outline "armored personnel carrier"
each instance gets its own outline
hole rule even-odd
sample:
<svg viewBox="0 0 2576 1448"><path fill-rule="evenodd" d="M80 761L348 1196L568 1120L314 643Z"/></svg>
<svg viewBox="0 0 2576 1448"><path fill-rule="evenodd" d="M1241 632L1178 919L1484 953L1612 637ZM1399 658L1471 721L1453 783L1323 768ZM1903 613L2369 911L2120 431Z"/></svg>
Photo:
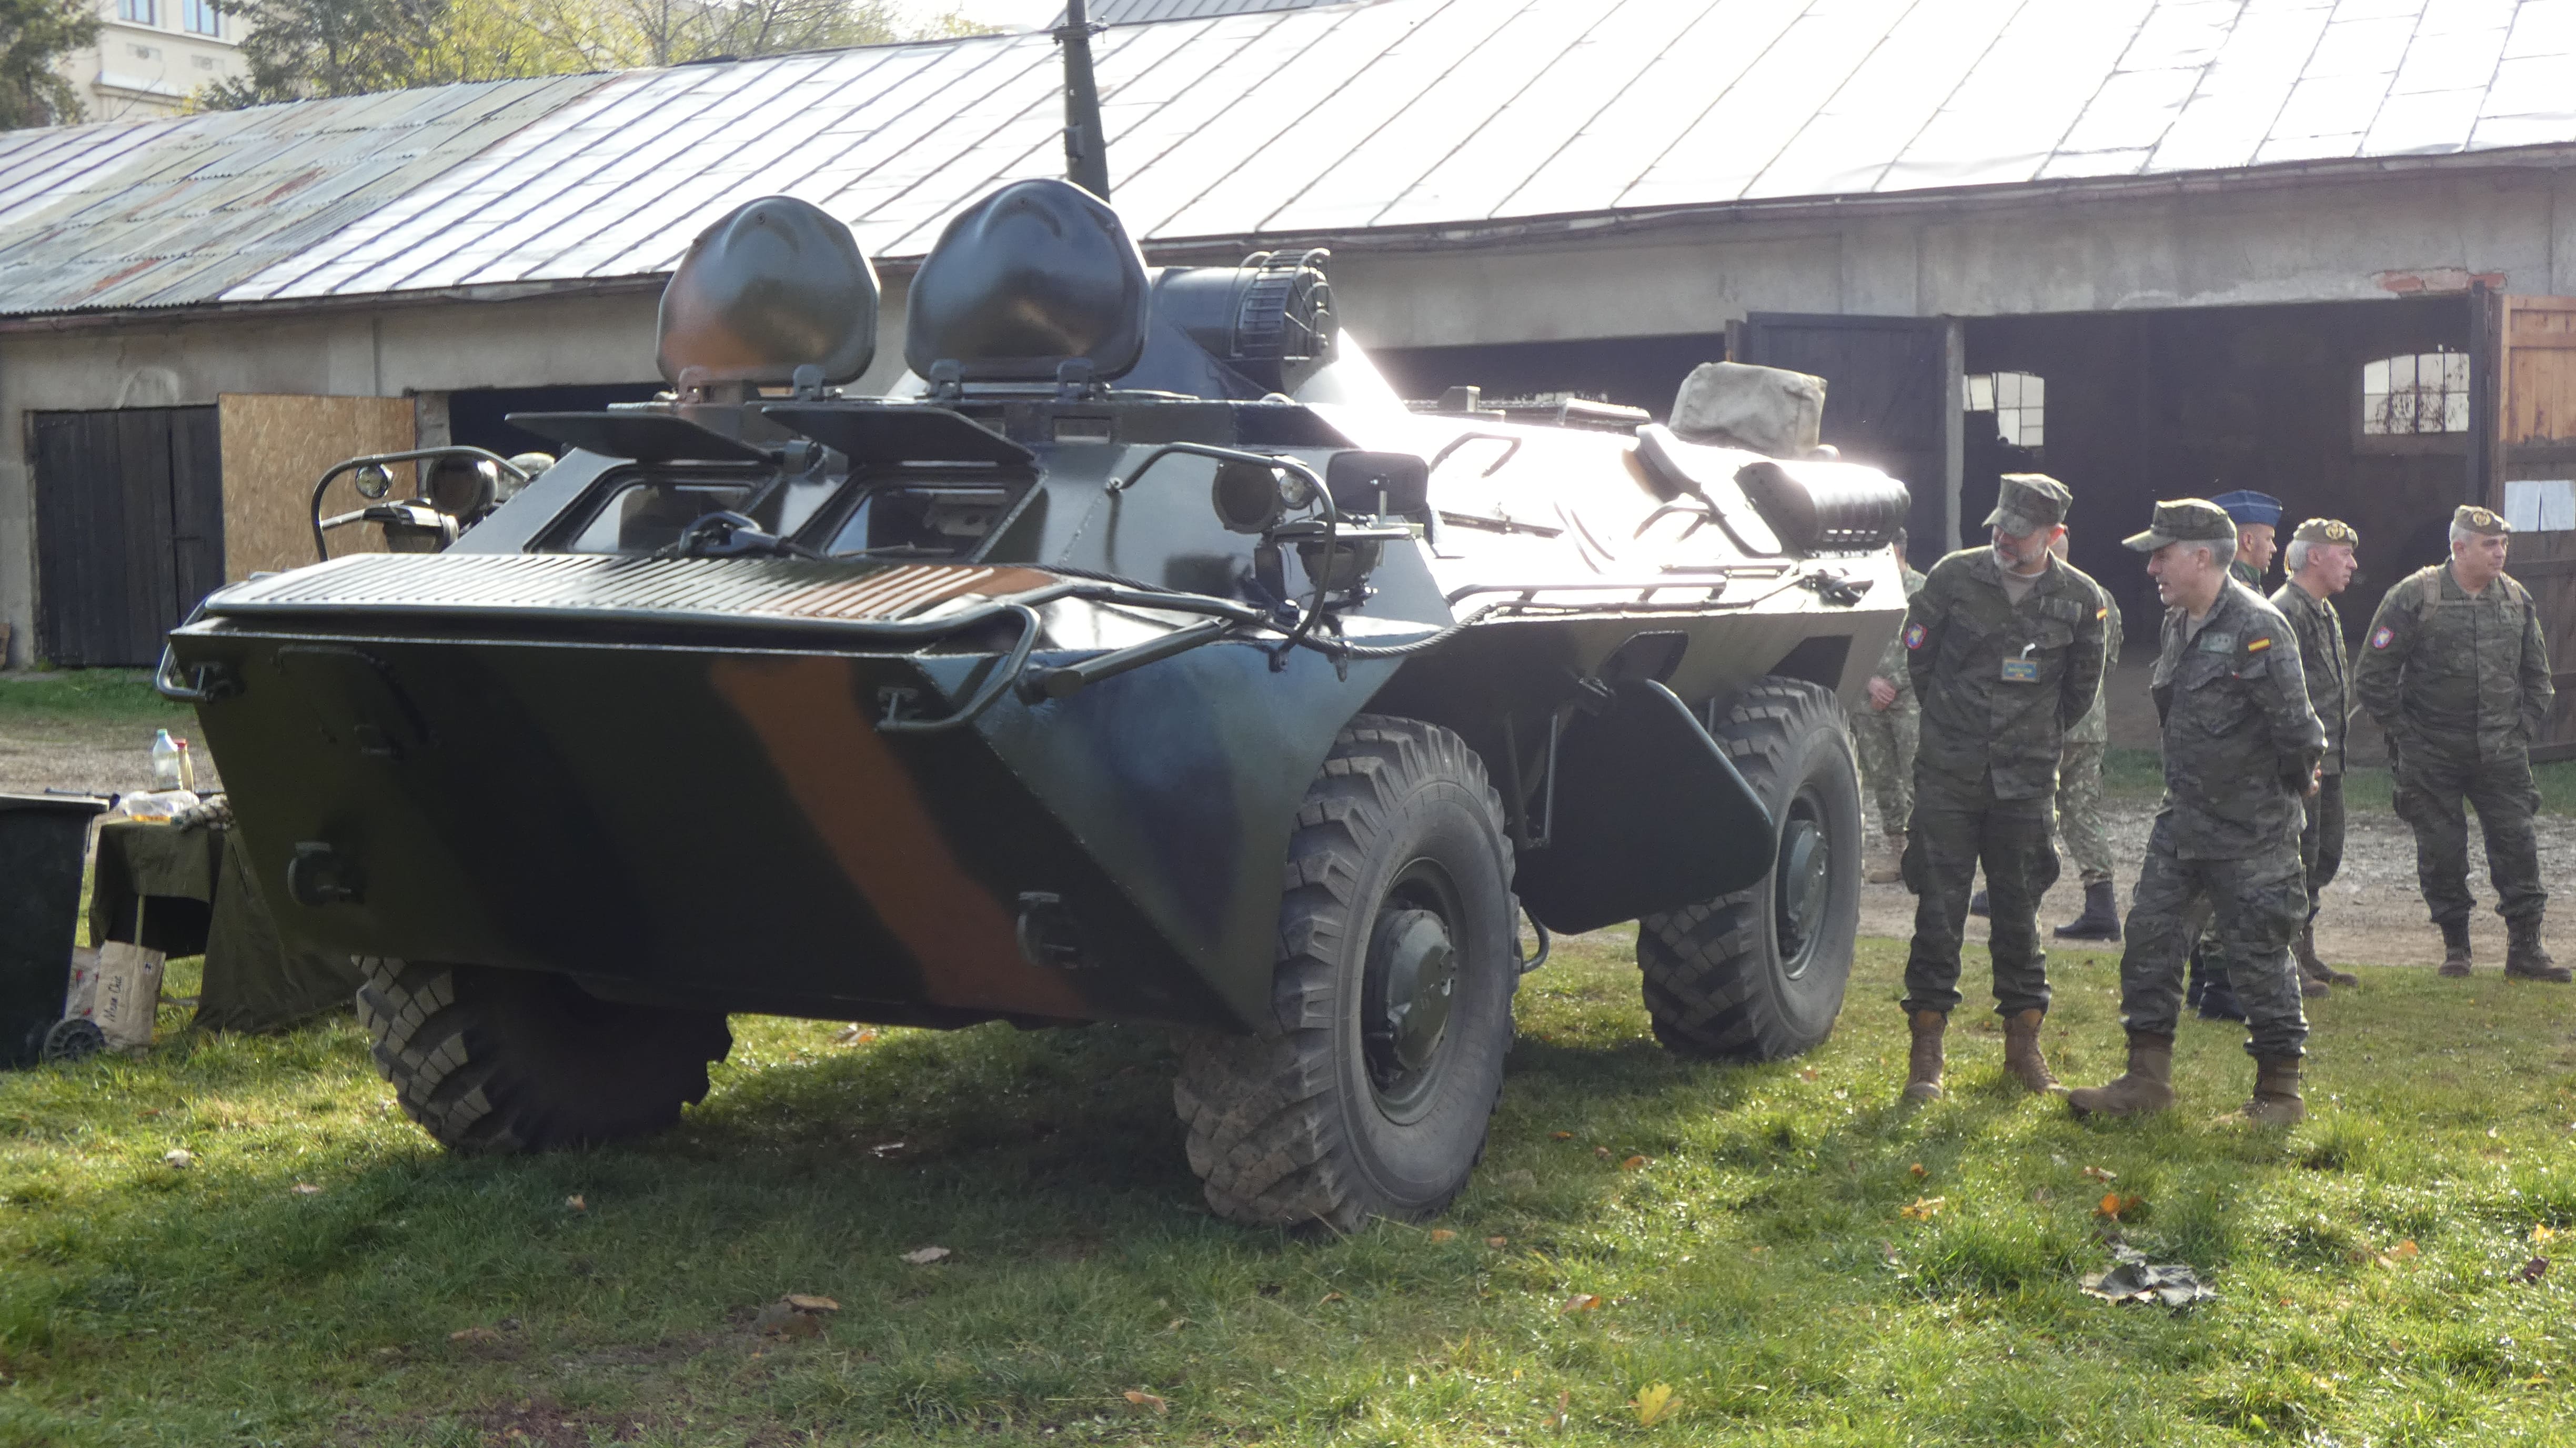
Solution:
<svg viewBox="0 0 2576 1448"><path fill-rule="evenodd" d="M1678 1052L1775 1058L1821 1041L1840 1008L1857 919L1861 810L1844 712L1902 615L1889 538L1906 493L1871 468L1696 443L1665 427L1539 425L1483 408L1408 410L1339 323L1323 254L1254 256L1237 268L1149 268L1110 206L1065 181L1009 184L955 218L911 285L897 395L850 396L878 340L876 278L845 226L797 200L753 200L702 234L662 299L660 401L513 419L563 449L544 470L489 458L453 514L431 497L375 507L396 544L221 589L170 640L162 687L196 704L254 866L288 927L368 963L359 1011L405 1110L451 1148L502 1152L626 1138L665 1127L705 1092L736 1012L945 1027L1151 1021L1195 1031L1174 1089L1190 1160L1220 1214L1250 1224L1356 1223L1437 1212L1470 1177L1501 1085L1516 983L1559 934L1641 919L1637 950L1654 1030Z"/></svg>

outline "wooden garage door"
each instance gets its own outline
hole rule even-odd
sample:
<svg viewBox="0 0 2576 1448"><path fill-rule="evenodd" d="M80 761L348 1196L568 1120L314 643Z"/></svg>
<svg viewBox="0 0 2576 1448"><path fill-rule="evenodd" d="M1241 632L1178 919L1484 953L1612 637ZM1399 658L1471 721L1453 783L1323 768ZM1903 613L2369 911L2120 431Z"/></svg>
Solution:
<svg viewBox="0 0 2576 1448"><path fill-rule="evenodd" d="M2483 451L2485 500L2517 524L2508 570L2533 591L2548 639L2557 690L2556 705L2535 746L2535 755L2548 758L2576 757L2576 297L2487 296L2489 312L2483 332L2494 385L2492 435Z"/></svg>
<svg viewBox="0 0 2576 1448"><path fill-rule="evenodd" d="M39 647L45 659L70 666L144 666L157 662L165 633L223 579L223 515L215 408L187 407L31 414L37 522Z"/></svg>

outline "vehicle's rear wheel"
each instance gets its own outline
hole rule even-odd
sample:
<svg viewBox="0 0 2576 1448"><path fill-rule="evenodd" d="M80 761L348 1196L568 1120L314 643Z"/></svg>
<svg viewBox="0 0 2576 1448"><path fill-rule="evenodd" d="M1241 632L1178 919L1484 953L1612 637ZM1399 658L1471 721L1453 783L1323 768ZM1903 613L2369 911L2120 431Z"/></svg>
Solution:
<svg viewBox="0 0 2576 1448"><path fill-rule="evenodd" d="M1287 867L1271 1018L1253 1036L1203 1036L1189 1049L1174 1091L1191 1161L1217 1214L1248 1225L1357 1227L1374 1217L1422 1219L1454 1199L1481 1157L1512 1036L1511 1003L1518 979L1511 849L1480 759L1451 731L1407 719L1361 715L1341 732L1299 812Z"/></svg>
<svg viewBox="0 0 2576 1448"><path fill-rule="evenodd" d="M661 1009L599 1000L560 976L493 968L368 958L356 1006L379 1070L395 1087L403 1110L442 1144L459 1152L492 1153L545 1150L633 1138L666 1129L709 1090L707 1066L728 1054L732 1040L722 1013Z"/></svg>
<svg viewBox="0 0 2576 1448"><path fill-rule="evenodd" d="M1717 740L1773 816L1777 836L1772 874L1751 888L1641 920L1637 947L1645 1004L1658 1040L1681 1054L1748 1061L1778 1059L1811 1050L1828 1036L1844 999L1858 923L1862 841L1858 780L1847 718L1831 691L1803 681L1768 676L1750 688L1714 730Z"/></svg>

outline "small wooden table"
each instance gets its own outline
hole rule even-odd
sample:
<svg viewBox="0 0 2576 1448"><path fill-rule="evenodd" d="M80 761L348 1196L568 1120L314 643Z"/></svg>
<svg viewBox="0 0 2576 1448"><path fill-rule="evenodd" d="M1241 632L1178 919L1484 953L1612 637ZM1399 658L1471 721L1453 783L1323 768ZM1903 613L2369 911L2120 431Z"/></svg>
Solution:
<svg viewBox="0 0 2576 1448"><path fill-rule="evenodd" d="M323 1014L350 1009L361 975L348 958L287 937L280 931L230 829L214 822L186 826L116 820L99 828L90 916L93 941L125 941L176 956L203 954L203 978L194 1025L201 1029L255 1032L280 1030Z"/></svg>

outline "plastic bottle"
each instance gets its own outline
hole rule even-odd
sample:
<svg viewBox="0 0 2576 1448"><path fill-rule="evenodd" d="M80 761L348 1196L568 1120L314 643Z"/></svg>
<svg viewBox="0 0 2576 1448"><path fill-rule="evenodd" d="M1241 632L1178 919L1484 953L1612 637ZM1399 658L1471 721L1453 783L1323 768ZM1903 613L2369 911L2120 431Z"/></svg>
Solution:
<svg viewBox="0 0 2576 1448"><path fill-rule="evenodd" d="M175 790L182 787L180 768L181 750L166 728L157 731L151 749L153 787L155 791Z"/></svg>
<svg viewBox="0 0 2576 1448"><path fill-rule="evenodd" d="M175 741L179 751L178 762L179 788L185 791L193 792L196 786L193 751L188 740L181 738Z"/></svg>

